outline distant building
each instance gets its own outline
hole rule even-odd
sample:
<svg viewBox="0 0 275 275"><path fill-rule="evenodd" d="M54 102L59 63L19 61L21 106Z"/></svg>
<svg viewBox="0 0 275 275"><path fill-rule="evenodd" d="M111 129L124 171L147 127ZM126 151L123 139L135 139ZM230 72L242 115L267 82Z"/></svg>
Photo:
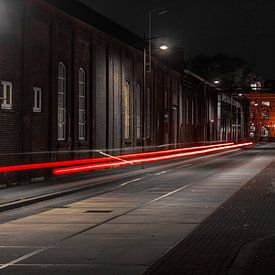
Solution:
<svg viewBox="0 0 275 275"><path fill-rule="evenodd" d="M260 90L256 92L252 92L244 94L250 101L250 114L249 118L250 126L250 135L253 140L258 141L275 141L275 92L268 92Z"/></svg>

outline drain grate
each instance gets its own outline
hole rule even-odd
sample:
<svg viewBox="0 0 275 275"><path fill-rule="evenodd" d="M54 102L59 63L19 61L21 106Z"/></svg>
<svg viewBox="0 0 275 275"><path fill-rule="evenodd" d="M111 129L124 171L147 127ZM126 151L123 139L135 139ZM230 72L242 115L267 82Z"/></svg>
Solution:
<svg viewBox="0 0 275 275"><path fill-rule="evenodd" d="M110 213L114 211L112 210L88 210L83 213Z"/></svg>

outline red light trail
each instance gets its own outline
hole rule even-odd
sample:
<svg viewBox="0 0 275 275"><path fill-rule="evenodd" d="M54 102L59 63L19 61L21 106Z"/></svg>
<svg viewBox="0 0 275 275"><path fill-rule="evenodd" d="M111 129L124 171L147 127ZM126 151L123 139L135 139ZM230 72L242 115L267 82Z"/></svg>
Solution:
<svg viewBox="0 0 275 275"><path fill-rule="evenodd" d="M208 149L189 152L175 154L171 154L163 156L147 158L134 159L130 161L132 164L136 164L152 162L167 160L188 156L192 156L209 153L216 152L229 149L233 149L240 148L253 145L252 144L252 142L247 142L249 143L245 143L233 145L228 145L220 147L212 148ZM130 164L128 164L124 162L114 162L112 163L107 163L90 165L76 166L69 167L65 168L61 168L53 169L53 174L56 175L61 175L82 172L96 170L108 168L112 168L129 165Z"/></svg>
<svg viewBox="0 0 275 275"><path fill-rule="evenodd" d="M76 160L59 161L53 162L48 162L29 164L24 164L5 166L0 167L0 173L9 172L21 171L28 170L42 169L67 166L74 165L97 163L108 162L116 160L120 158L124 160L129 160L133 159L137 157L145 157L173 153L191 151L196 150L224 146L234 144L232 143L223 143L221 144L209 145L193 147L188 147L184 148L174 149L158 151L142 153L138 153L123 155L114 156L97 158L91 158Z"/></svg>

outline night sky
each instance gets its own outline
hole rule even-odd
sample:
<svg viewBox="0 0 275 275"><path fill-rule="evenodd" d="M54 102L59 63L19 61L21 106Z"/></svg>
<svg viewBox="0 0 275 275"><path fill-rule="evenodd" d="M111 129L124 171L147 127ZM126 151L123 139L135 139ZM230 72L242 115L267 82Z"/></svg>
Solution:
<svg viewBox="0 0 275 275"><path fill-rule="evenodd" d="M153 35L165 35L167 44L172 48L174 46L184 47L186 59L198 54L212 55L216 53L223 53L232 56L240 56L247 60L255 71L265 79L275 79L275 1L273 0L204 0L160 0L150 1L140 0L136 1L128 0L119 0L115 1L105 0L79 0L102 14L137 34L141 36L147 31L148 21L148 8L165 7L169 12L165 15L159 16L155 15L153 18Z"/></svg>

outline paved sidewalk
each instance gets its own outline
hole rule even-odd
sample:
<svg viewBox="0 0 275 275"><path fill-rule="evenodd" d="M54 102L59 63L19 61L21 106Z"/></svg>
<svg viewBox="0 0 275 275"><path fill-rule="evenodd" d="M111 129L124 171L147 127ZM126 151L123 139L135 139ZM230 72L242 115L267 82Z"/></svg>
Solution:
<svg viewBox="0 0 275 275"><path fill-rule="evenodd" d="M267 275L271 274L275 274L275 162L273 162L259 174L255 176L188 236L179 243L151 267L145 274L212 274L263 274Z"/></svg>

